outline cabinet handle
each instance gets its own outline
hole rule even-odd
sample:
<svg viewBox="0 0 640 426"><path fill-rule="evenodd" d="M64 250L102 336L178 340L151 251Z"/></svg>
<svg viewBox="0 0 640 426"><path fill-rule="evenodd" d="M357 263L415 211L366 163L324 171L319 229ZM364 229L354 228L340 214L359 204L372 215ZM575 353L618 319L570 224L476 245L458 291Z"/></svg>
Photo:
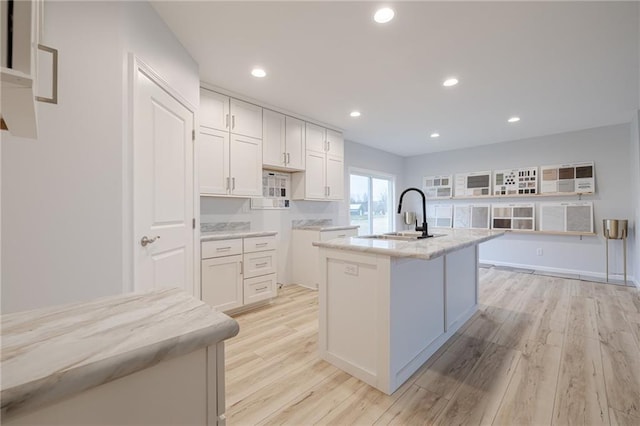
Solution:
<svg viewBox="0 0 640 426"><path fill-rule="evenodd" d="M341 234L336 236L339 238L343 238L346 237L346 234Z"/></svg>
<svg viewBox="0 0 640 426"><path fill-rule="evenodd" d="M327 189L328 189L328 193L327 196L330 196L330 186L328 186Z"/></svg>
<svg viewBox="0 0 640 426"><path fill-rule="evenodd" d="M260 268L266 266L267 266L268 262L263 262L255 265L256 268Z"/></svg>
<svg viewBox="0 0 640 426"><path fill-rule="evenodd" d="M266 246L269 243L265 242L263 243L256 243L255 246L258 247Z"/></svg>
<svg viewBox="0 0 640 426"><path fill-rule="evenodd" d="M226 114L225 119L225 128L229 128L229 114Z"/></svg>
<svg viewBox="0 0 640 426"><path fill-rule="evenodd" d="M327 151L330 151L330 141L327 141Z"/></svg>
<svg viewBox="0 0 640 426"><path fill-rule="evenodd" d="M240 275L243 275L243 261L240 261Z"/></svg>
<svg viewBox="0 0 640 426"><path fill-rule="evenodd" d="M230 188L230 179L228 176L226 179L226 190L229 190Z"/></svg>
<svg viewBox="0 0 640 426"><path fill-rule="evenodd" d="M226 246L228 247L220 247L215 250L219 251L226 251L231 249L231 246Z"/></svg>
<svg viewBox="0 0 640 426"><path fill-rule="evenodd" d="M232 124L231 128L234 129L235 127L235 115L232 115Z"/></svg>
<svg viewBox="0 0 640 426"><path fill-rule="evenodd" d="M236 178L232 177L231 180L231 188L232 190L236 189Z"/></svg>
<svg viewBox="0 0 640 426"><path fill-rule="evenodd" d="M287 163L287 160L286 153L283 153L283 162L286 166Z"/></svg>
<svg viewBox="0 0 640 426"><path fill-rule="evenodd" d="M263 286L265 287L256 288L256 291L262 291L268 289L268 286Z"/></svg>

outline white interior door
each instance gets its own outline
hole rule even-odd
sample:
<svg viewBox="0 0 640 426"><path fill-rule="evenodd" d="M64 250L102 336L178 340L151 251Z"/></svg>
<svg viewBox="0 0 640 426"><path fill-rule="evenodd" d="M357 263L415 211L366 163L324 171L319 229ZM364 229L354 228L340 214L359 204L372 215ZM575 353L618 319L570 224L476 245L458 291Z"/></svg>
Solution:
<svg viewBox="0 0 640 426"><path fill-rule="evenodd" d="M163 287L178 287L194 295L194 230L191 223L194 217L193 146L192 135L194 123L193 113L154 81L141 69L136 69L134 103L133 181L134 233L134 287L135 291Z"/></svg>

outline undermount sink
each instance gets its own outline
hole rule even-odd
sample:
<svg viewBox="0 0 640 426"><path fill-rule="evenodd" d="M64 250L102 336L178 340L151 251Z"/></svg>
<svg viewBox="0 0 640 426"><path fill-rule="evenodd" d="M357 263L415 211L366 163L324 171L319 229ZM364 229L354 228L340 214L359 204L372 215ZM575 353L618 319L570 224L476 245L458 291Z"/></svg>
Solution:
<svg viewBox="0 0 640 426"><path fill-rule="evenodd" d="M381 234L372 235L364 236L358 238L377 239L391 240L410 241L415 241L420 240L421 233L412 231L406 231L402 232L396 232ZM448 234L433 234L433 237L442 237Z"/></svg>

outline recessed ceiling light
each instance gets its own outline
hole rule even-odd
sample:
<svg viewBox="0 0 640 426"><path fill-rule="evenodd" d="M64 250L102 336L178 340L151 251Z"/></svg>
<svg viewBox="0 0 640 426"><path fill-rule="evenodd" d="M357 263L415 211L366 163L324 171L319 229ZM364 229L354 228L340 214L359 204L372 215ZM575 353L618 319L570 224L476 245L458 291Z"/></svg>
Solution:
<svg viewBox="0 0 640 426"><path fill-rule="evenodd" d="M378 9L374 15L374 18L375 22L380 23L386 23L392 20L395 14L392 8L384 7L384 8Z"/></svg>
<svg viewBox="0 0 640 426"><path fill-rule="evenodd" d="M251 74L255 77L261 78L266 76L266 72L264 69L260 68L254 68L251 72Z"/></svg>
<svg viewBox="0 0 640 426"><path fill-rule="evenodd" d="M433 133L429 136L432 138L436 138L440 137L440 134L436 132Z"/></svg>
<svg viewBox="0 0 640 426"><path fill-rule="evenodd" d="M512 118L511 116L508 120L509 123L514 123L520 121L520 117L514 116Z"/></svg>
<svg viewBox="0 0 640 426"><path fill-rule="evenodd" d="M362 114L358 111L352 111L350 114L351 117L360 117L361 115Z"/></svg>
<svg viewBox="0 0 640 426"><path fill-rule="evenodd" d="M443 82L443 86L448 87L450 87L458 84L458 82L459 82L457 78L448 78Z"/></svg>

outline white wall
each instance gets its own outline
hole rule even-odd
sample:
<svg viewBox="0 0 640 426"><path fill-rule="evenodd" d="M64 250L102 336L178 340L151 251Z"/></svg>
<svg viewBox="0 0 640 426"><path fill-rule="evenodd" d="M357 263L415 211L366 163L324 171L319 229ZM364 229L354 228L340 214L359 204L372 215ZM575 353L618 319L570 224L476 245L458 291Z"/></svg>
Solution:
<svg viewBox="0 0 640 426"><path fill-rule="evenodd" d="M335 225L345 225L349 223L348 206L348 199L342 202L292 201L290 210L250 210L250 200L213 197L200 197L201 222L249 222L252 230L278 231L278 282L286 284L291 283L291 261L292 257L290 244L291 236L291 222L295 220L318 219L331 219ZM358 167L399 176L395 184L401 183L401 175L403 171L403 161L402 157L345 140L345 194L349 194L348 173L349 167Z"/></svg>
<svg viewBox="0 0 640 426"><path fill-rule="evenodd" d="M422 176L532 166L548 165L582 161L595 161L596 194L589 196L583 196L583 200L594 202L595 227L598 236L592 237L560 236L510 234L483 244L480 251L480 259L490 263L514 265L536 269L593 276L605 276L605 253L604 240L602 236L602 218L632 218L634 213L630 190L631 175L630 164L625 157L629 154L630 124L622 124L530 139L490 145L470 149L444 152L409 158L405 162L406 169L405 182L407 186L421 186ZM615 241L611 243L611 273L622 272L622 252L620 243ZM578 198L574 196L533 199L517 198L510 202L572 201ZM536 256L536 248L543 248L543 256ZM485 202L505 202L505 199L490 200ZM464 202L457 199L451 203Z"/></svg>
<svg viewBox="0 0 640 426"><path fill-rule="evenodd" d="M634 115L631 125L630 162L631 166L632 180L631 190L634 196L633 201L632 199L635 212L633 219L630 223L631 229L630 241L633 247L632 253L635 253L635 256L632 255L629 260L633 267L636 285L640 288L640 109Z"/></svg>
<svg viewBox="0 0 640 426"><path fill-rule="evenodd" d="M128 52L132 50L163 76L195 106L198 102L198 67L149 5L142 2L46 2L43 43L59 49L59 105L38 103L39 137L38 141L18 139L2 132L2 311L9 312L87 299L123 292L123 281L131 280L123 251L123 237L129 224L125 223L124 214L128 209L125 177L129 172L126 160L128 128Z"/></svg>

